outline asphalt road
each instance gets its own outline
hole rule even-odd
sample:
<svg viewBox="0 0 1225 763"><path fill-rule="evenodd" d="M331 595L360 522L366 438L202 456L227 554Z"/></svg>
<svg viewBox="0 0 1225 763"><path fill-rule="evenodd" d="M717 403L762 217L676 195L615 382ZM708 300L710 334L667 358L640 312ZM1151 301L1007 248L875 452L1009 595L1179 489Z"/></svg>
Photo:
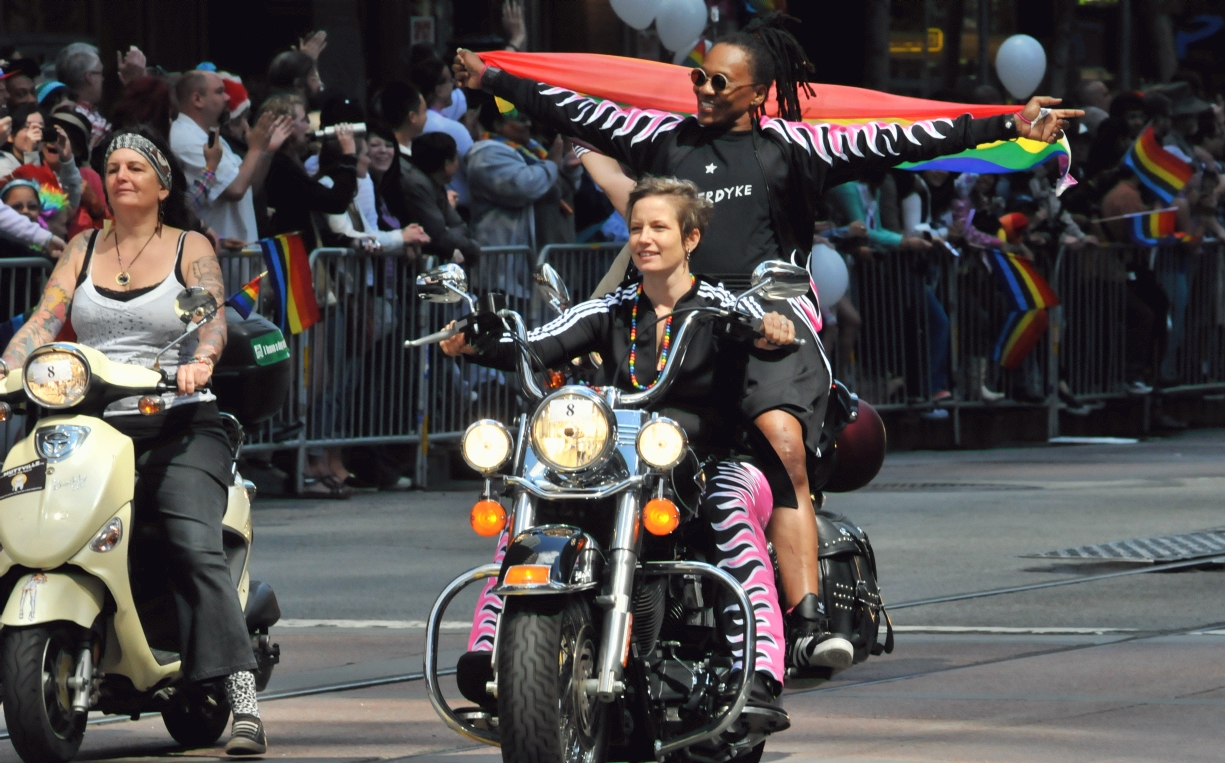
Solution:
<svg viewBox="0 0 1225 763"><path fill-rule="evenodd" d="M1143 575L952 603L897 609L892 618L900 628L894 654L868 661L813 691L791 686L786 701L793 728L770 740L765 761L1085 761L1220 760L1225 706L1225 571L1201 569ZM828 508L843 512L867 530L876 550L885 600L893 603L1133 568L1117 564L1054 562L1018 556L1063 547L1223 526L1225 431L1205 431L1133 445L1046 447L970 452L923 452L892 455L872 489L829 499ZM455 574L488 560L492 543L473 534L466 523L473 492L369 494L347 502L262 500L257 505L253 574L275 586L288 627L273 629L285 652L270 693L419 671L423 621L435 595ZM402 759L494 762L498 751L473 745L444 728L425 701L420 681L263 703L276 757L291 760ZM176 752L157 718L91 727L82 754L92 760L216 756L218 751ZM450 656L463 648L468 605L461 603L449 614L443 649ZM0 742L0 763L16 759Z"/></svg>

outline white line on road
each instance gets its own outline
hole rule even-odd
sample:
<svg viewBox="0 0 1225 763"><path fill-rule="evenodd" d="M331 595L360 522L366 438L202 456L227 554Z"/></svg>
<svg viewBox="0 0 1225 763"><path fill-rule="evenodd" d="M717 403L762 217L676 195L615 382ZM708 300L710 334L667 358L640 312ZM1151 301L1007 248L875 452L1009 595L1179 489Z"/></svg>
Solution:
<svg viewBox="0 0 1225 763"><path fill-rule="evenodd" d="M1014 627L992 626L933 626L914 625L910 626L894 626L894 630L898 632L923 633L971 634L976 633L999 634L1041 635L1098 635L1139 632L1135 629L1068 627Z"/></svg>
<svg viewBox="0 0 1225 763"><path fill-rule="evenodd" d="M418 620L355 620L333 619L282 619L276 625L277 627L292 628L374 628L424 630L427 622ZM440 630L469 630L472 626L470 621L442 621Z"/></svg>

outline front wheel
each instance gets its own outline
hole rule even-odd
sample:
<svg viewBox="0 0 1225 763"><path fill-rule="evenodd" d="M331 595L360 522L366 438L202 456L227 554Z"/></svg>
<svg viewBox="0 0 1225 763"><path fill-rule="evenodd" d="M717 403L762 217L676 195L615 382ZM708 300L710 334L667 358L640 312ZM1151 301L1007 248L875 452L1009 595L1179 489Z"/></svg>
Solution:
<svg viewBox="0 0 1225 763"><path fill-rule="evenodd" d="M531 597L509 597L502 618L498 650L498 704L502 757L507 763L525 761L537 763L602 763L606 755L609 706L598 702L584 691L585 681L595 677L599 641L586 599L548 600Z"/></svg>
<svg viewBox="0 0 1225 763"><path fill-rule="evenodd" d="M13 746L25 763L66 763L74 758L81 745L85 729L86 714L74 712L72 706L74 692L68 682L76 673L78 656L87 633L72 623L52 623L24 628L4 627L0 659L0 679L3 683L4 715Z"/></svg>

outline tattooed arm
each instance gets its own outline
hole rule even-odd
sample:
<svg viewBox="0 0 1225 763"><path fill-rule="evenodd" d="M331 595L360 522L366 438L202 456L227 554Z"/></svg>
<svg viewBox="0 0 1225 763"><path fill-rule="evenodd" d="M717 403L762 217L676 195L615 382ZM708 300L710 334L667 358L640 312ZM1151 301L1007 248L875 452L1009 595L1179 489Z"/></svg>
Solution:
<svg viewBox="0 0 1225 763"><path fill-rule="evenodd" d="M225 300L223 275L213 248L205 237L196 233L189 233L185 242L184 259L185 281L188 286L201 286L214 296L220 308L216 316L197 331L198 346L194 355L195 362L182 365L178 368L177 379L179 394L191 394L198 388L207 383L212 374L214 364L220 360L227 338L224 304Z"/></svg>
<svg viewBox="0 0 1225 763"><path fill-rule="evenodd" d="M67 322L78 277L91 231L86 231L73 238L48 278L42 298L34 313L15 334L4 351L3 358L9 370L14 371L21 369L28 355L37 348L53 341ZM4 369L0 366L0 379L4 374Z"/></svg>

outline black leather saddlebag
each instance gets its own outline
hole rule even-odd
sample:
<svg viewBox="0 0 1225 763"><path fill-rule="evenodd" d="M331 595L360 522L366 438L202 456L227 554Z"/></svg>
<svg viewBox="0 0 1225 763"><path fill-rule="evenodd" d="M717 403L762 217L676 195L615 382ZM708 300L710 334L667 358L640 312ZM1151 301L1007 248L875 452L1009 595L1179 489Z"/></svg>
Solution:
<svg viewBox="0 0 1225 763"><path fill-rule="evenodd" d="M894 643L892 626L880 595L874 553L866 533L843 515L818 510L819 559L824 607L830 622L830 631L849 637L854 649L854 663L860 663L868 657L892 652ZM878 640L882 623L885 627L885 639L883 643Z"/></svg>

